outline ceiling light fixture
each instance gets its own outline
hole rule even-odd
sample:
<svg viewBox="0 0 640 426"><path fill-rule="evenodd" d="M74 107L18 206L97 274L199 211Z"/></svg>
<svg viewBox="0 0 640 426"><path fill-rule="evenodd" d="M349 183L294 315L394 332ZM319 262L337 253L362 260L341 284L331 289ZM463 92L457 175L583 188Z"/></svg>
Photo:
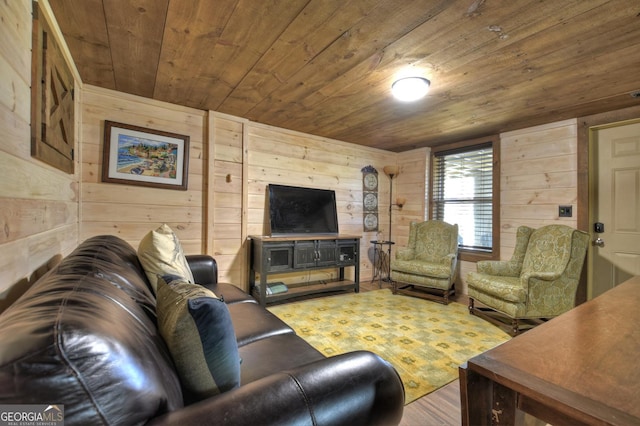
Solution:
<svg viewBox="0 0 640 426"><path fill-rule="evenodd" d="M396 80L392 85L392 92L395 98L401 101L408 102L418 100L426 95L430 86L430 82L428 79L421 77L406 77Z"/></svg>

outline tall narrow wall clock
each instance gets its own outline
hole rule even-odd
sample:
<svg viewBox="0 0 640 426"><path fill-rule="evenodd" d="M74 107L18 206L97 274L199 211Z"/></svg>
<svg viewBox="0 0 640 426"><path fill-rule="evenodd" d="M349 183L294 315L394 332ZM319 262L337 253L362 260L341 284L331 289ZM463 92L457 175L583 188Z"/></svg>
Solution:
<svg viewBox="0 0 640 426"><path fill-rule="evenodd" d="M378 173L376 169L370 165L361 169L363 176L363 226L365 232L376 231L378 230Z"/></svg>

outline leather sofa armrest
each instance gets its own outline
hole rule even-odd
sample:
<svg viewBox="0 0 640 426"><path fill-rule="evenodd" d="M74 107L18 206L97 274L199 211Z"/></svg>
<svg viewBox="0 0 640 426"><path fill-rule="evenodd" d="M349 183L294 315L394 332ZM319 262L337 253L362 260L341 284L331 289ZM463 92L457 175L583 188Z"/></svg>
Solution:
<svg viewBox="0 0 640 426"><path fill-rule="evenodd" d="M204 424L217 425L243 425L254 424L283 426L303 424L326 425L387 425L398 424L402 417L404 402L404 390L401 380L393 367L377 355L366 351L357 351L317 361L291 370L279 372L222 394L153 419L148 425Z"/></svg>
<svg viewBox="0 0 640 426"><path fill-rule="evenodd" d="M195 282L202 285L217 284L218 280L218 272L216 259L208 255L198 254L200 255L186 255L187 262L192 272Z"/></svg>

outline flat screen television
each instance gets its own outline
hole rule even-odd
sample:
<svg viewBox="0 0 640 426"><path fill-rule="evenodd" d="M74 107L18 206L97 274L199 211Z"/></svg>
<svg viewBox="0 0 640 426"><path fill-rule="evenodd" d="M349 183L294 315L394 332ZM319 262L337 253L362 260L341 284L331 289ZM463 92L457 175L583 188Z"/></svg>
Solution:
<svg viewBox="0 0 640 426"><path fill-rule="evenodd" d="M313 234L324 235L338 235L338 223L335 191L331 190L270 184L268 184L268 203L270 236L309 235Z"/></svg>

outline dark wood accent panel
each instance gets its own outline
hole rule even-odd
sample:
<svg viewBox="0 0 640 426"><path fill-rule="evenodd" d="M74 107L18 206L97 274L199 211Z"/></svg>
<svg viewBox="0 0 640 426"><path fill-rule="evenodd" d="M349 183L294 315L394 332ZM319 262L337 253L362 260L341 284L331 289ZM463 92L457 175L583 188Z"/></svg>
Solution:
<svg viewBox="0 0 640 426"><path fill-rule="evenodd" d="M33 6L31 100L31 150L32 156L44 162L70 174L74 173L74 148L75 144L74 121L74 78L55 39L50 27L39 8L39 3L34 2Z"/></svg>

